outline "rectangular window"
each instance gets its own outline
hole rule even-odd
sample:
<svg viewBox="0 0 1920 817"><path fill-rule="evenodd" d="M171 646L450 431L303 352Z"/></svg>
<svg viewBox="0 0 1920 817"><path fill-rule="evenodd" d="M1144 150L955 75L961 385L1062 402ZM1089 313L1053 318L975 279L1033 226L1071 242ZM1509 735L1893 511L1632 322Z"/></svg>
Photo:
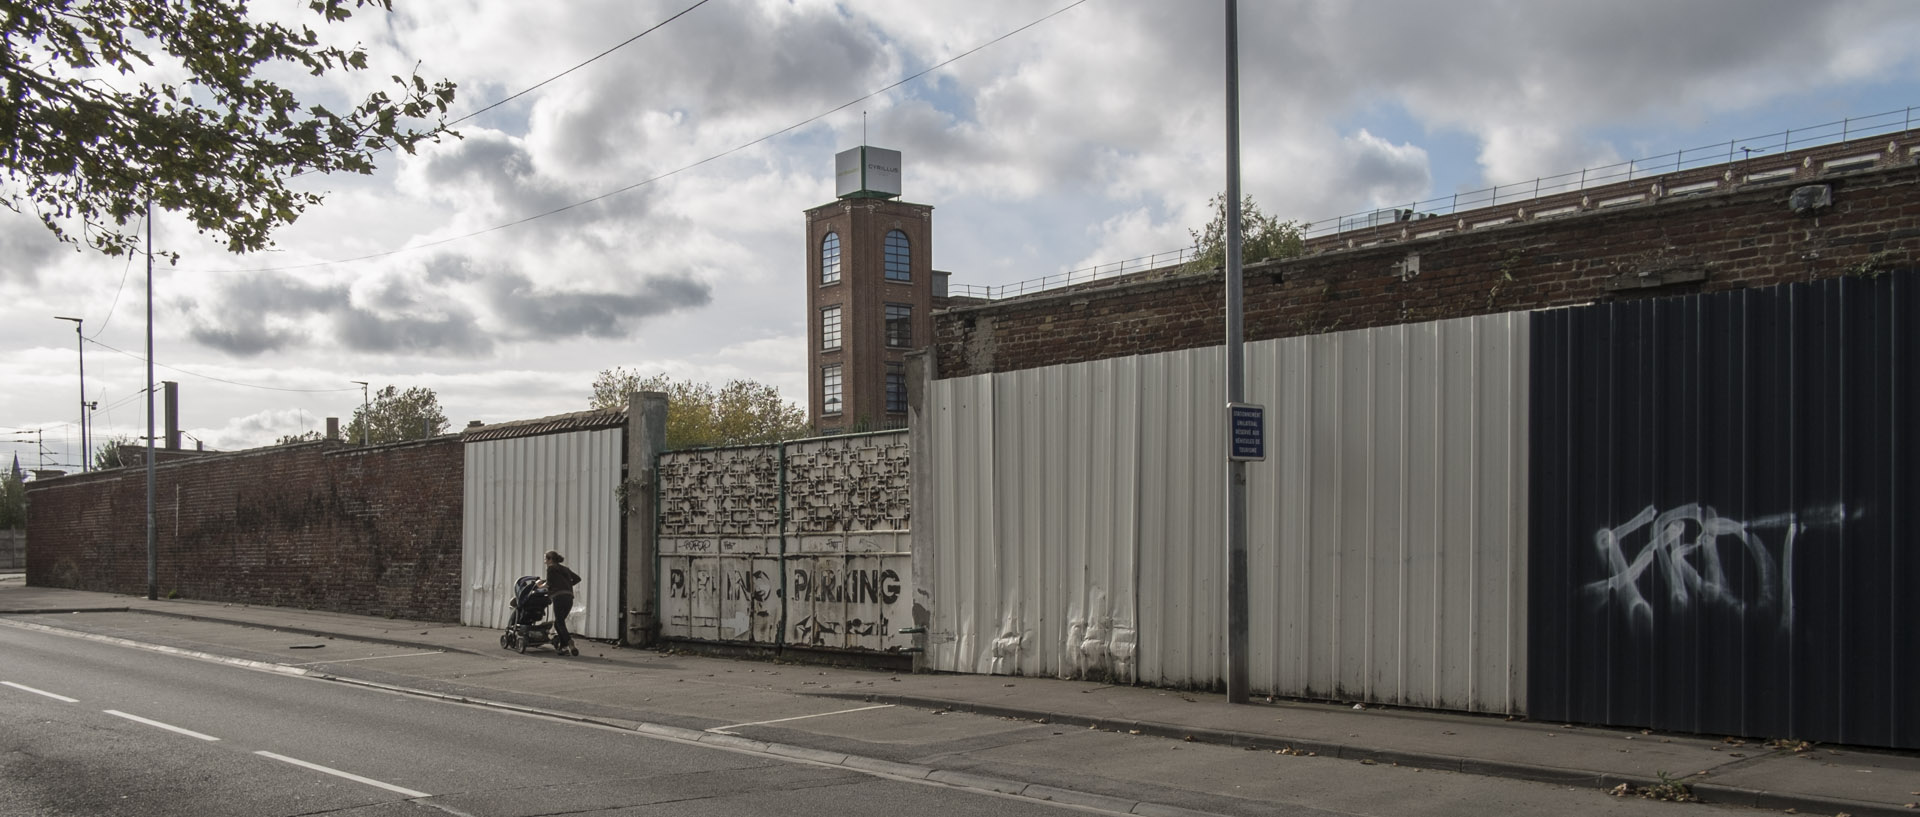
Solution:
<svg viewBox="0 0 1920 817"><path fill-rule="evenodd" d="M841 306L833 305L821 309L821 349L826 350L838 349L841 344Z"/></svg>
<svg viewBox="0 0 1920 817"><path fill-rule="evenodd" d="M885 304L885 345L890 348L912 348L912 307L907 304Z"/></svg>
<svg viewBox="0 0 1920 817"><path fill-rule="evenodd" d="M822 414L840 414L843 410L841 364L830 364L822 367Z"/></svg>
<svg viewBox="0 0 1920 817"><path fill-rule="evenodd" d="M886 411L890 413L903 413L907 411L907 389L906 374L902 363L887 363L886 368Z"/></svg>

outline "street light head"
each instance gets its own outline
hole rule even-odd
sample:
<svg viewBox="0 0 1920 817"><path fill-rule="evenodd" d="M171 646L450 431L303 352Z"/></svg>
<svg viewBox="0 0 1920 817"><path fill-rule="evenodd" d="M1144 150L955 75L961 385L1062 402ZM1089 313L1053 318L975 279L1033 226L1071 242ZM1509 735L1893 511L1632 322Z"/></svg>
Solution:
<svg viewBox="0 0 1920 817"><path fill-rule="evenodd" d="M70 321L79 324L84 322L82 318L59 316L53 316L59 320Z"/></svg>

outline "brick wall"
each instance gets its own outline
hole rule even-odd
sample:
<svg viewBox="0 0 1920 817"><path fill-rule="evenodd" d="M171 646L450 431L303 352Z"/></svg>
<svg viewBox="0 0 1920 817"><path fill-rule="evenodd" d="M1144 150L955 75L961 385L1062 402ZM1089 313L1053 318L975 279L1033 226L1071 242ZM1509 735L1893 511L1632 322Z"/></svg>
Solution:
<svg viewBox="0 0 1920 817"><path fill-rule="evenodd" d="M1911 146L1895 144L1879 167L1862 171L1821 175L1818 162L1802 161L1797 177L1756 184L1736 184L1732 171L1713 170L1707 177L1722 179L1717 192L1663 197L1659 179L1635 182L1630 189L1649 192L1644 203L1598 208L1606 190L1571 195L1575 213L1472 229L1507 216L1549 212L1555 201L1545 200L1384 227L1336 242L1314 241L1317 252L1304 258L1246 266L1244 274L1244 338L1249 341L1412 322L1642 297L1729 290L1853 274L1870 275L1914 267L1920 256L1920 171ZM937 376L953 377L1221 344L1224 339L1222 274L1216 272L1193 275L1150 273L1005 301L952 308L934 315ZM1830 185L1832 205L1803 215L1789 208L1789 196L1804 185ZM1419 233L1442 229L1451 233L1419 239Z"/></svg>
<svg viewBox="0 0 1920 817"><path fill-rule="evenodd" d="M304 608L435 621L459 620L463 500L463 448L459 436L449 437L363 449L329 441L261 449L157 465L155 498L158 592L187 598ZM146 594L145 469L127 468L29 483L27 583L135 595Z"/></svg>

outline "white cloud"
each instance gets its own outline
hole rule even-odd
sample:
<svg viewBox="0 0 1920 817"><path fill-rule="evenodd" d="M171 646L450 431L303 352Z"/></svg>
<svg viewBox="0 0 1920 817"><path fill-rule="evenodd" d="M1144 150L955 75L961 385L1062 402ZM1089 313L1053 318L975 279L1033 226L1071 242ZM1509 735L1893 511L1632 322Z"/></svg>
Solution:
<svg viewBox="0 0 1920 817"><path fill-rule="evenodd" d="M614 365L712 381L748 376L805 397L802 211L831 199L831 154L862 139L904 152L906 199L935 206L935 263L960 285L1008 283L1182 247L1224 184L1224 66L1220 7L1135 0L1087 2L904 86L780 135L772 135L1065 7L1004 0L903 4L889 0L799 0L790 3L711 4L459 128L467 137L384 159L375 175L301 179L330 197L281 234L278 251L235 260L163 215L155 239L187 251L180 267L158 270L157 353L162 363L255 387L338 388L355 379L434 387L453 421L522 419L584 408L593 374ZM1916 103L1907 97L1870 110L1803 110L1807 99L1880 100L1920 88L1920 6L1898 0L1551 3L1499 0L1462 6L1407 0L1362 4L1319 1L1241 4L1242 187L1280 218L1318 219L1695 144L1753 134L1723 130L1731 120L1780 129ZM288 78L314 99L350 100L411 69L460 83L457 116L548 79L685 8L685 2L602 0L537 5L481 0L399 3L392 17L364 11L325 39L366 44L375 67L354 77ZM43 239L29 216L0 217L0 371L34 387L0 392L0 424L65 417L63 329L47 315L81 313L96 327L115 306L104 342L135 351L143 344L139 269L121 286L125 262L69 252ZM187 388L194 425L224 447L270 442L306 415L349 415L358 394L283 392L163 374ZM145 383L139 362L100 354L99 391L122 401ZM1675 134L1711 134L1688 145L1663 144ZM132 403L117 406L113 422L128 428Z"/></svg>

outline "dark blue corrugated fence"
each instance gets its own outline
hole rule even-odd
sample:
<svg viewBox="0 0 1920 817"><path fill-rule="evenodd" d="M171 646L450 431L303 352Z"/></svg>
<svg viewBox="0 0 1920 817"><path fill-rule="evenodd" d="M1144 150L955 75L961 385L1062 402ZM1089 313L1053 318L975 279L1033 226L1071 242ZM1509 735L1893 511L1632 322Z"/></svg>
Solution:
<svg viewBox="0 0 1920 817"><path fill-rule="evenodd" d="M1529 707L1535 718L1920 749L1920 441L1920 278L1908 272L1721 294L1619 303L1538 313L1532 328Z"/></svg>

